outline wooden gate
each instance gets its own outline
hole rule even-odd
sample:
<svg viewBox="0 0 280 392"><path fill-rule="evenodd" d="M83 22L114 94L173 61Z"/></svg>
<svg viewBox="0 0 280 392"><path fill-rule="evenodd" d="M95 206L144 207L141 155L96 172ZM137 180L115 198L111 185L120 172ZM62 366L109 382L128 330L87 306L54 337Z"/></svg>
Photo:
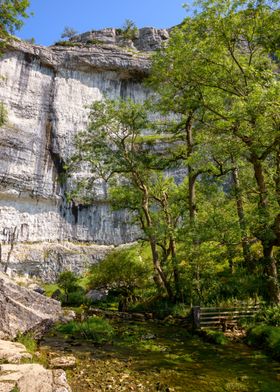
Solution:
<svg viewBox="0 0 280 392"><path fill-rule="evenodd" d="M193 324L194 328L199 329L207 328L216 329L221 329L225 330L229 327L233 327L237 324L239 320L247 318L253 318L254 314L259 310L260 305L252 305L248 306L238 306L229 308L213 307L201 307L197 306L192 308L192 316Z"/></svg>

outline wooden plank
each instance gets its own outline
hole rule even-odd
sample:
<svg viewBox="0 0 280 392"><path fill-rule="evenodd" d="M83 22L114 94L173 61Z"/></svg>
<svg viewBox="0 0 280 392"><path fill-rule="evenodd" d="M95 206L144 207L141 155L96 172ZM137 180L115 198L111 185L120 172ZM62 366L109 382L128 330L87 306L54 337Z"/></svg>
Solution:
<svg viewBox="0 0 280 392"><path fill-rule="evenodd" d="M225 314L244 314L242 313L246 314L250 313L254 314L255 312L252 310L245 310L241 311L229 311L213 312L201 312L200 315L203 316L207 315L211 316L214 315L212 316L219 314L223 315L223 314L227 315Z"/></svg>
<svg viewBox="0 0 280 392"><path fill-rule="evenodd" d="M257 310L261 309L259 307L255 307L251 306L252 307L243 307L225 308L201 308L201 312L211 312L228 311L234 311L251 310Z"/></svg>
<svg viewBox="0 0 280 392"><path fill-rule="evenodd" d="M227 316L229 317L223 316L219 317L219 316L203 318L202 316L201 321L218 320L224 320L239 319L251 317L253 317L253 315L243 315L241 316L236 315L232 316Z"/></svg>

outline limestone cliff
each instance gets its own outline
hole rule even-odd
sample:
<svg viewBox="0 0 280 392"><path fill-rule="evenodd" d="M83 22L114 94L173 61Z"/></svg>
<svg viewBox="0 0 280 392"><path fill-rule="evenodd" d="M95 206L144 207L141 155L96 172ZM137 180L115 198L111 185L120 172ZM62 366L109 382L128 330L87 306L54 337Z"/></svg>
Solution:
<svg viewBox="0 0 280 392"><path fill-rule="evenodd" d="M1 128L0 137L0 244L6 244L6 255L10 254L10 242L25 243L67 241L91 241L98 244L109 245L117 245L134 241L136 233L130 226L129 218L125 212L113 212L103 197L103 187L101 186L95 205L88 207L80 205L67 204L65 194L69 186L62 181L64 163L73 150L73 139L75 134L87 126L87 105L106 96L110 98L129 97L137 101L144 100L148 93L141 83L149 71L150 61L149 53L160 46L168 37L167 30L142 29L133 42L123 42L115 29L106 29L102 31L85 33L74 38L78 43L71 42L66 46L54 46L46 48L21 41L14 41L6 49L0 60L0 99L4 104L8 113L8 122Z"/></svg>

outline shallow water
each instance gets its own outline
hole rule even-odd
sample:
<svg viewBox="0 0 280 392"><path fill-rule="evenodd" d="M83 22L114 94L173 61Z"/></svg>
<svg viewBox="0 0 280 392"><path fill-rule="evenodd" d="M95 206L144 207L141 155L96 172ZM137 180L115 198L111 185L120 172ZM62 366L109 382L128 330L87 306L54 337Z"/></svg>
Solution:
<svg viewBox="0 0 280 392"><path fill-rule="evenodd" d="M280 392L280 363L274 361L259 351L255 351L243 344L231 343L224 346L218 346L204 342L198 337L189 335L184 328L176 326L166 326L152 322L138 323L121 322L114 325L119 333L112 343L97 347L90 341L68 340L61 335L47 336L41 345L41 350L53 353L70 352L77 357L78 361L77 367L67 373L73 392L108 391L192 391L219 392L223 391L234 392L258 391L263 392Z"/></svg>

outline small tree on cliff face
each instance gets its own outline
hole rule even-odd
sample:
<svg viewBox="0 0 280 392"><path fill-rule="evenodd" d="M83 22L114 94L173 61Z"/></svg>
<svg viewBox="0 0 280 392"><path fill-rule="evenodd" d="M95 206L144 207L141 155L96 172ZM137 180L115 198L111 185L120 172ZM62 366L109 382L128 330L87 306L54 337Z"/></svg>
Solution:
<svg viewBox="0 0 280 392"><path fill-rule="evenodd" d="M70 39L73 38L76 34L77 36L77 32L74 28L67 26L64 28L63 34L62 32L61 37L63 39L68 38L66 39Z"/></svg>
<svg viewBox="0 0 280 392"><path fill-rule="evenodd" d="M122 27L121 32L122 30L121 34L123 38L132 40L136 38L138 33L138 29L136 25L132 20L128 19L126 19Z"/></svg>
<svg viewBox="0 0 280 392"><path fill-rule="evenodd" d="M219 143L220 151L228 149L229 144L234 154L233 166L238 169L238 162L246 163L252 170L254 183L243 184L243 189L236 183L236 197L241 229L246 236L247 227L251 227L251 234L261 242L263 253L263 263L268 285L268 295L271 302L280 303L280 293L277 274L277 266L273 252L280 243L280 115L279 48L279 27L280 18L279 1L214 0L206 1L197 1L198 9L194 16L187 18L181 26L173 31L168 47L157 56L154 63L154 76L163 92L164 100L172 99L172 103L178 101L185 103L186 114L195 109L203 115L196 118L203 130L199 141L207 134L209 138L207 142L213 145ZM245 217L240 200L242 194L247 196L247 202L252 213Z"/></svg>

